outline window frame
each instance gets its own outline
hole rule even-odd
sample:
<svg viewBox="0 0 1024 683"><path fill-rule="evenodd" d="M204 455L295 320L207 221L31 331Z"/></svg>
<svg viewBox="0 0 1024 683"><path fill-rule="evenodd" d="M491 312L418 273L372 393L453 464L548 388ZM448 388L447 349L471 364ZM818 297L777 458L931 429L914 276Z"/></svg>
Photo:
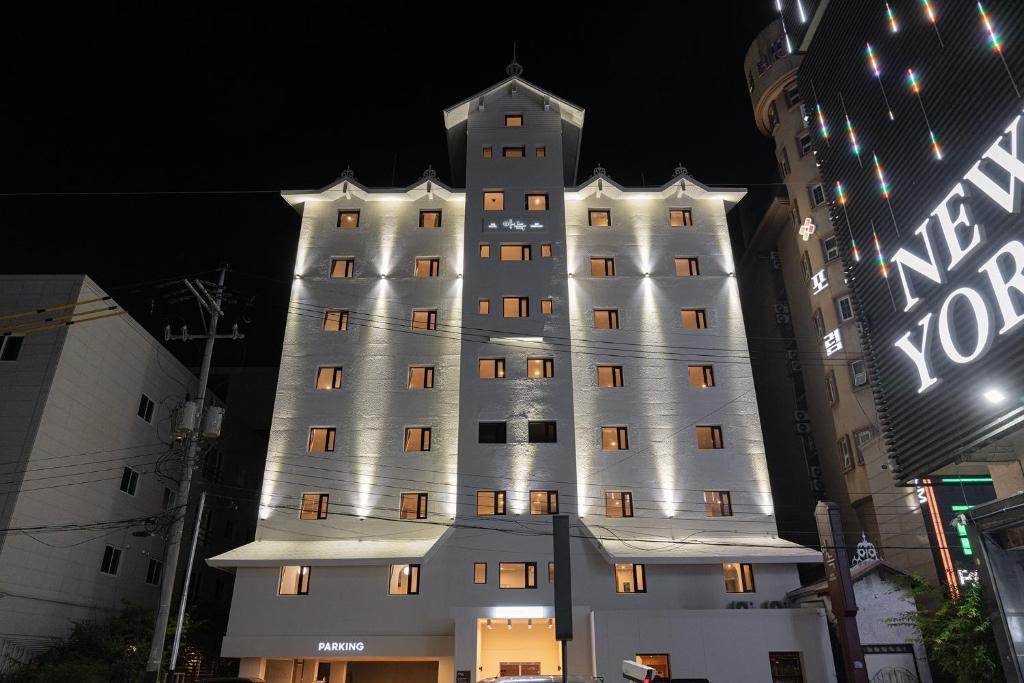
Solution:
<svg viewBox="0 0 1024 683"><path fill-rule="evenodd" d="M318 426L313 426L309 428L309 437L307 443L307 453L317 453L334 452L336 444L336 427ZM324 450L313 450L313 443L315 432L320 430L324 430Z"/></svg>
<svg viewBox="0 0 1024 683"><path fill-rule="evenodd" d="M553 315L553 298L550 297L540 298L540 308L542 316L546 316Z"/></svg>
<svg viewBox="0 0 1024 683"><path fill-rule="evenodd" d="M805 129L796 135L796 144L799 156L801 158L813 153L813 140L810 132Z"/></svg>
<svg viewBox="0 0 1024 683"><path fill-rule="evenodd" d="M827 200L823 186L821 183L816 183L808 186L808 191L810 199L810 202L812 209L824 204ZM820 202L819 200L817 195L820 195Z"/></svg>
<svg viewBox="0 0 1024 683"><path fill-rule="evenodd" d="M684 257L678 256L674 258L675 275L678 277L701 277L700 266L698 257ZM680 265L685 263L685 269L689 272L681 272Z"/></svg>
<svg viewBox="0 0 1024 683"><path fill-rule="evenodd" d="M553 255L553 247L552 243L542 243L540 246L540 258L551 258Z"/></svg>
<svg viewBox="0 0 1024 683"><path fill-rule="evenodd" d="M155 403L146 393L142 393L137 411L137 416L145 421L146 423L151 424L155 410Z"/></svg>
<svg viewBox="0 0 1024 683"><path fill-rule="evenodd" d="M504 190L486 190L482 192L483 210L486 212L505 211L505 194ZM488 208L488 198L496 199L500 199L500 205L495 208Z"/></svg>
<svg viewBox="0 0 1024 683"><path fill-rule="evenodd" d="M839 258L840 258L839 241L835 234L822 238L820 242L824 261L827 264Z"/></svg>
<svg viewBox="0 0 1024 683"><path fill-rule="evenodd" d="M601 447L601 451L618 451L629 450L628 426L614 425L600 427ZM614 437L616 448L608 448L606 445L607 442L605 436L606 430L615 430Z"/></svg>
<svg viewBox="0 0 1024 683"><path fill-rule="evenodd" d="M301 494L300 500L299 519L305 521L309 521L322 520L328 518L329 508L329 494L318 492L305 492ZM307 508L307 498L315 496L315 508Z"/></svg>
<svg viewBox="0 0 1024 683"><path fill-rule="evenodd" d="M537 562L499 562L499 579L498 588L504 590L524 590L537 588ZM514 586L510 585L504 586L501 583L501 571L503 566L509 566L522 567L524 586Z"/></svg>
<svg viewBox="0 0 1024 683"><path fill-rule="evenodd" d="M610 208L588 208L588 227L595 227L608 228L612 227L612 213ZM605 224L595 224L594 220L596 216L601 216L602 214L605 218Z"/></svg>
<svg viewBox="0 0 1024 683"><path fill-rule="evenodd" d="M421 564L390 564L388 575L388 595L403 597L420 594L420 574ZM397 568L400 573L405 568L409 568L406 591L404 592L392 592L392 576Z"/></svg>
<svg viewBox="0 0 1024 683"><path fill-rule="evenodd" d="M721 425L696 425L695 429L697 436L697 446L698 450L721 450L725 448L724 443L724 432ZM701 429L706 429L710 430L709 434L711 446L707 447L700 446L701 440Z"/></svg>
<svg viewBox="0 0 1024 683"><path fill-rule="evenodd" d="M123 466L121 481L119 485L119 490L127 495L134 497L136 496L141 473L137 470L129 466Z"/></svg>
<svg viewBox="0 0 1024 683"><path fill-rule="evenodd" d="M856 317L853 306L852 297L850 294L846 294L840 296L835 299L837 315L838 318L841 323L848 322ZM849 312L849 316L845 316L843 306L844 301L848 306Z"/></svg>
<svg viewBox="0 0 1024 683"><path fill-rule="evenodd" d="M520 128L525 126L525 116L521 113L506 113L504 116L505 127L509 127ZM515 121L518 120L518 123L510 123L510 121Z"/></svg>
<svg viewBox="0 0 1024 683"><path fill-rule="evenodd" d="M321 327L321 331L331 333L348 332L349 311L344 309L325 309ZM337 329L333 329L327 326L332 323L332 316L336 314L337 318Z"/></svg>
<svg viewBox="0 0 1024 683"><path fill-rule="evenodd" d="M507 422L503 421L486 421L478 421L478 444L507 444ZM494 440L484 440L485 430L494 429Z"/></svg>
<svg viewBox="0 0 1024 683"><path fill-rule="evenodd" d="M529 493L529 514L538 516L558 514L558 490L531 489ZM534 494L542 494L545 496L544 501L544 507L545 511L541 512L534 512Z"/></svg>
<svg viewBox="0 0 1024 683"><path fill-rule="evenodd" d="M525 145L502 146L502 158L526 158L526 151L527 149ZM516 152L517 150L521 154L511 154L508 152Z"/></svg>
<svg viewBox="0 0 1024 683"><path fill-rule="evenodd" d="M147 571L145 581L146 585L160 586L162 577L163 567L163 562L154 558L149 558L149 562L147 566Z"/></svg>
<svg viewBox="0 0 1024 683"><path fill-rule="evenodd" d="M355 257L332 257L330 262L329 279L354 279ZM342 266L342 274L337 274L338 266Z"/></svg>
<svg viewBox="0 0 1024 683"><path fill-rule="evenodd" d="M528 420L528 443L557 443L557 422L553 420ZM543 436L543 440L534 437Z"/></svg>
<svg viewBox="0 0 1024 683"><path fill-rule="evenodd" d="M308 595L311 575L311 565L284 565L280 568L277 592L277 595L283 597L292 597ZM285 576L285 571L290 567L299 567L295 577L296 580L293 592L283 592Z"/></svg>
<svg viewBox="0 0 1024 683"><path fill-rule="evenodd" d="M13 335L0 336L0 362L16 362L24 345L24 335ZM11 349L13 346L13 352Z"/></svg>
<svg viewBox="0 0 1024 683"><path fill-rule="evenodd" d="M525 203L524 207L527 212L533 212L546 211L550 209L549 195L545 192L527 192L525 195ZM543 208L531 208L530 203L531 198L536 198L539 197L543 197Z"/></svg>
<svg viewBox="0 0 1024 683"><path fill-rule="evenodd" d="M428 229L438 229L442 227L443 213L443 209L420 209L419 214L418 227ZM424 224L425 220L423 219L428 215L437 215L436 225L430 226Z"/></svg>
<svg viewBox="0 0 1024 683"><path fill-rule="evenodd" d="M476 493L476 516L503 516L507 515L507 490L478 490ZM485 513L480 513L481 505L481 495L493 494L493 512Z"/></svg>
<svg viewBox="0 0 1024 683"><path fill-rule="evenodd" d="M554 358L548 357L537 357L531 358L527 357L527 377L530 379L549 379L554 377ZM533 375L531 372L530 363L541 362L541 375Z"/></svg>
<svg viewBox="0 0 1024 683"><path fill-rule="evenodd" d="M756 584L753 567L753 563L745 562L729 562L727 563L722 563L723 573L723 579L727 594L737 594L756 593ZM737 575L740 590L730 590L730 585L728 579L726 579L726 568L733 565L737 567Z"/></svg>
<svg viewBox="0 0 1024 683"><path fill-rule="evenodd" d="M520 261L528 261L532 260L532 245L528 243L501 243L499 246L499 260L515 262ZM505 249L515 250L519 257L517 258L505 258Z"/></svg>
<svg viewBox="0 0 1024 683"><path fill-rule="evenodd" d="M318 366L315 381L315 389L318 391L332 391L341 390L343 382L343 366ZM330 386L321 386L321 376L326 371L331 371Z"/></svg>
<svg viewBox="0 0 1024 683"><path fill-rule="evenodd" d="M591 277L615 277L615 261L614 257L590 257L590 273ZM594 272L598 268L604 271L602 273Z"/></svg>
<svg viewBox="0 0 1024 683"><path fill-rule="evenodd" d="M783 88L784 98L788 107L791 108L797 106L801 101L800 90L795 80Z"/></svg>
<svg viewBox="0 0 1024 683"><path fill-rule="evenodd" d="M692 207L676 207L669 209L669 227L674 228L679 228L694 227L693 212ZM674 222L674 213L679 213L680 219L678 223Z"/></svg>
<svg viewBox="0 0 1024 683"><path fill-rule="evenodd" d="M599 389L624 388L624 379L623 366L619 365L603 364L597 364L597 386ZM601 375L603 370L609 370L611 384L606 385L602 384Z"/></svg>
<svg viewBox="0 0 1024 683"><path fill-rule="evenodd" d="M487 585L488 562L473 562L473 581L474 585ZM482 581L480 578L479 571L482 567L483 572Z"/></svg>
<svg viewBox="0 0 1024 683"><path fill-rule="evenodd" d="M440 257L414 257L414 277L423 278L432 278L439 277L440 271ZM420 267L421 263L427 265L427 275L420 274Z"/></svg>
<svg viewBox="0 0 1024 683"><path fill-rule="evenodd" d="M424 520L428 519L428 493L424 492L400 492L399 509L399 519L403 521L409 521ZM406 497L411 497L415 495L415 507L413 511L413 516L409 517L405 516L406 514L405 503Z"/></svg>
<svg viewBox="0 0 1024 683"><path fill-rule="evenodd" d="M836 381L836 376L834 370L829 370L826 374L825 378L826 388L826 395L830 405L834 407L839 403L840 398Z"/></svg>
<svg viewBox="0 0 1024 683"><path fill-rule="evenodd" d="M708 329L707 312L707 308L681 308L680 311L682 329L691 331ZM690 327L686 325L687 314L692 314L696 326Z"/></svg>
<svg viewBox="0 0 1024 683"><path fill-rule="evenodd" d="M502 318L529 318L529 297L525 296L511 295L502 295ZM509 304L514 302L518 315L509 315Z"/></svg>
<svg viewBox="0 0 1024 683"><path fill-rule="evenodd" d="M546 158L546 146L542 145L535 146L535 158Z"/></svg>
<svg viewBox="0 0 1024 683"><path fill-rule="evenodd" d="M713 388L717 386L716 381L714 367L713 365L703 365L688 365L689 386L692 388L703 389ZM695 379L694 372L697 371L702 382L701 386L694 383Z"/></svg>
<svg viewBox="0 0 1024 683"><path fill-rule="evenodd" d="M482 158L493 158L493 145L484 145L482 148Z"/></svg>
<svg viewBox="0 0 1024 683"><path fill-rule="evenodd" d="M647 589L645 565L642 563L615 563L613 567L613 574L615 582L616 594L625 594L646 593ZM622 590L622 586L619 583L619 567L631 567L630 571L632 575L631 590Z"/></svg>
<svg viewBox="0 0 1024 683"><path fill-rule="evenodd" d="M506 358L478 358L478 379L489 380L503 379L507 378L506 365ZM492 377L487 377L481 376L482 364L486 362L494 362L494 372Z"/></svg>
<svg viewBox="0 0 1024 683"><path fill-rule="evenodd" d="M343 209L338 211L337 222L336 227L343 229L357 229L360 227L361 217L361 210L357 209ZM355 225L347 226L342 224L344 215L351 215L355 214Z"/></svg>
<svg viewBox="0 0 1024 683"><path fill-rule="evenodd" d="M642 661L639 660L642 658L649 658L664 657L665 661L665 676L661 676L655 675L654 681L671 681L671 672L670 655L666 653L637 653L634 658L636 663L653 668L657 671L657 667L653 666Z"/></svg>
<svg viewBox="0 0 1024 683"><path fill-rule="evenodd" d="M727 490L703 490L704 514L705 518L712 518L731 517L735 516L731 500L731 491ZM717 497L717 501L713 498Z"/></svg>
<svg viewBox="0 0 1024 683"><path fill-rule="evenodd" d="M490 315L490 298L479 298L478 301L478 306L477 315L486 316Z"/></svg>
<svg viewBox="0 0 1024 683"><path fill-rule="evenodd" d="M854 457L852 444L848 434L843 434L836 440L837 448L837 455L840 461L841 466L844 472L849 472L853 470L855 466L854 461Z"/></svg>
<svg viewBox="0 0 1024 683"><path fill-rule="evenodd" d="M411 390L424 389L433 389L435 386L435 367L427 365L411 365L409 369L407 384L407 388ZM423 370L423 384L419 386L413 384L413 373L417 370Z"/></svg>
<svg viewBox="0 0 1024 683"><path fill-rule="evenodd" d="M123 555L123 548L109 544L105 544L104 552L101 561L100 573L109 576L115 577L119 576ZM109 571L112 565L113 571ZM108 561L108 550L110 557Z"/></svg>
<svg viewBox="0 0 1024 683"><path fill-rule="evenodd" d="M490 243L479 243L479 257L490 259Z"/></svg>
<svg viewBox="0 0 1024 683"><path fill-rule="evenodd" d="M849 362L848 365L850 373L851 384L854 389L859 389L869 385L870 379L867 363L864 359L857 359ZM859 373L855 368L856 365L861 365L863 369ZM858 376L862 376L862 380L858 383Z"/></svg>
<svg viewBox="0 0 1024 683"><path fill-rule="evenodd" d="M606 509L605 516L611 518L631 518L634 516L633 499L632 491L623 491L613 490L605 492L605 505ZM616 499L621 514L615 515L611 514Z"/></svg>
<svg viewBox="0 0 1024 683"><path fill-rule="evenodd" d="M593 308L594 329L599 330L616 330L620 329L619 312L617 308ZM608 325L603 327L599 325L599 314L606 314L608 321Z"/></svg>
<svg viewBox="0 0 1024 683"><path fill-rule="evenodd" d="M417 332L436 331L437 327L438 309L417 308L412 310L412 315L410 323L412 330ZM418 313L425 313L427 318L425 323L416 323L416 317ZM417 327L418 324L425 324L425 327Z"/></svg>
<svg viewBox="0 0 1024 683"><path fill-rule="evenodd" d="M409 453L430 452L432 444L432 427L428 426L409 426L404 428L403 437L403 452ZM408 447L410 443L410 439L413 435L414 430L419 430L419 448L410 450Z"/></svg>

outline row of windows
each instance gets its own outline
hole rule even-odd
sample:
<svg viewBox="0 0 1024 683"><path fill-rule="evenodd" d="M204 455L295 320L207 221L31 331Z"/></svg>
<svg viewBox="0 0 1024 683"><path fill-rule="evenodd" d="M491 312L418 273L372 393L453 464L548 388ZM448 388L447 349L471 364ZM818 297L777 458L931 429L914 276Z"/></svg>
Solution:
<svg viewBox="0 0 1024 683"><path fill-rule="evenodd" d="M122 566L123 549L115 546L107 545L105 547L103 556L101 562L100 573L111 576L118 576ZM159 585L162 575L163 562L149 558L145 583L151 585Z"/></svg>
<svg viewBox="0 0 1024 683"><path fill-rule="evenodd" d="M404 452L425 452L431 450L432 427L427 426L405 427L403 446ZM331 452L335 451L336 427L312 427L309 432L307 451L313 453ZM703 450L724 449L723 427L716 425L699 425L695 427L697 449ZM557 443L557 423L553 421L528 421L528 443ZM479 422L478 427L478 435L479 443L507 443L507 422ZM627 428L619 426L602 427L602 450L628 450Z"/></svg>
<svg viewBox="0 0 1024 683"><path fill-rule="evenodd" d="M440 257L415 257L412 273L414 277L440 277ZM329 273L331 279L353 279L355 275L355 259L351 257L331 258ZM522 244L501 244L500 249L500 261L531 261L532 250L530 245ZM675 275L681 277L700 277L700 265L698 257L673 257ZM593 277L615 277L615 260L611 257L590 257L590 270ZM490 258L491 248L490 243L480 243L479 248L480 258ZM541 244L541 258L551 257L551 244Z"/></svg>
<svg viewBox="0 0 1024 683"><path fill-rule="evenodd" d="M670 208L668 217L669 227L694 227L692 208ZM483 193L483 209L489 211L501 211L505 209L505 192L501 190L488 190ZM592 227L612 227L612 209L588 209L588 225ZM439 228L442 224L442 211L438 209L419 210L418 228ZM361 210L356 209L338 211L337 228L354 229L359 227ZM527 211L543 211L548 209L548 193L526 193L524 206ZM525 147L504 147L502 156L525 156ZM491 147L485 147L484 157L489 157L488 151Z"/></svg>
<svg viewBox="0 0 1024 683"><path fill-rule="evenodd" d="M527 155L527 147L524 145L514 145L512 146L503 146L501 149L501 156L508 158L525 158ZM492 158L494 155L494 149L492 145L486 145L482 147L482 154L483 158ZM534 154L536 158L546 158L546 146L534 146Z"/></svg>

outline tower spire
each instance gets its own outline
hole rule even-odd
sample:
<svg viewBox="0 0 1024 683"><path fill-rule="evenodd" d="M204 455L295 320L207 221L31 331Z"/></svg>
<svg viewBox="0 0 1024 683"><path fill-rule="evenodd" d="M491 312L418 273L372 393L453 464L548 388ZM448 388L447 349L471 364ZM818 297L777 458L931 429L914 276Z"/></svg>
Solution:
<svg viewBox="0 0 1024 683"><path fill-rule="evenodd" d="M523 71L523 67L517 62L516 44L514 41L513 46L513 58L510 64L506 68L507 75L513 77L517 77L521 75Z"/></svg>

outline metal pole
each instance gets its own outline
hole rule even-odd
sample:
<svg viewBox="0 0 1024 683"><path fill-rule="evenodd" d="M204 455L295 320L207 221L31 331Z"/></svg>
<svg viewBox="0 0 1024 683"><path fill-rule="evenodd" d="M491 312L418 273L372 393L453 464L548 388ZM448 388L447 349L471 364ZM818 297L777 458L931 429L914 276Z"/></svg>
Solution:
<svg viewBox="0 0 1024 683"><path fill-rule="evenodd" d="M195 520L194 528L189 557L184 578L174 638L169 666L169 671L173 672L176 668L187 600L192 570L205 503L207 493L204 491L201 495L200 501Z"/></svg>
<svg viewBox="0 0 1024 683"><path fill-rule="evenodd" d="M568 683L567 656L567 645L568 641L562 639L561 644L562 674L562 683Z"/></svg>
<svg viewBox="0 0 1024 683"><path fill-rule="evenodd" d="M178 493L178 500L183 501L182 514L176 517L172 525L167 549L164 574L162 578L160 605L157 612L149 657L143 683L158 683L160 667L173 595L174 582L176 571L189 495L193 465L197 457L198 445L194 424L187 437L189 441ZM226 268L221 267L220 271L219 284L216 294L216 307L211 313L210 322L199 376L197 400L199 408L197 412L197 421L201 421L204 411L207 386L219 318L226 272Z"/></svg>

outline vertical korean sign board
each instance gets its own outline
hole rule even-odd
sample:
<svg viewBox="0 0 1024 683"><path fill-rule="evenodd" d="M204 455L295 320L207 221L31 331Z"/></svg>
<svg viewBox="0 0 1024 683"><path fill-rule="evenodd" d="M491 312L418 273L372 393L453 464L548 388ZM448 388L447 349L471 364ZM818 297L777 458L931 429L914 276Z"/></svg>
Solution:
<svg viewBox="0 0 1024 683"><path fill-rule="evenodd" d="M573 637L569 524L569 516L564 514L553 516L553 555L555 566L555 594L554 598L555 626L555 639L561 643L562 675L563 683L567 682L568 678L567 644Z"/></svg>
<svg viewBox="0 0 1024 683"><path fill-rule="evenodd" d="M838 505L829 501L819 501L815 513L833 614L836 620L838 634L843 652L847 681L854 683L869 683L856 622L857 606L850 571L850 563Z"/></svg>

